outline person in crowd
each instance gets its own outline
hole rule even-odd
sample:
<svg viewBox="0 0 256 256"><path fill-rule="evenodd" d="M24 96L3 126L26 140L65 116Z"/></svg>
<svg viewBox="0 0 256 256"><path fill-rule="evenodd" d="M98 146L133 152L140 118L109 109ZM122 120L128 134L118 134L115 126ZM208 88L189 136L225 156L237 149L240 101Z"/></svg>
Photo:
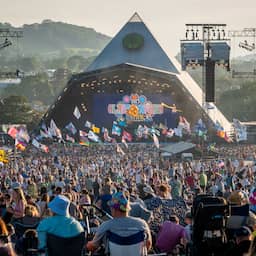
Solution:
<svg viewBox="0 0 256 256"><path fill-rule="evenodd" d="M50 200L50 198L48 194L47 193L43 193L42 195L41 193L41 198L37 203L39 210L40 218L44 218L48 216L49 216L48 205L48 204Z"/></svg>
<svg viewBox="0 0 256 256"><path fill-rule="evenodd" d="M7 227L5 223L2 219L1 217L0 219L0 244L6 244L10 242L9 235L9 233Z"/></svg>
<svg viewBox="0 0 256 256"><path fill-rule="evenodd" d="M183 228L185 228L186 236L186 240L189 242L191 242L192 236L192 215L190 211L188 212L187 212L185 216L185 221L184 219L186 226Z"/></svg>
<svg viewBox="0 0 256 256"><path fill-rule="evenodd" d="M130 199L130 196L129 191L126 191L124 192L127 199L129 200L130 204L130 208L131 208L129 212L129 216L136 217L143 219L147 222L149 221L152 216L152 212L150 211L146 208L139 202L135 202L137 201L132 202Z"/></svg>
<svg viewBox="0 0 256 256"><path fill-rule="evenodd" d="M235 245L232 249L228 251L227 256L241 256L248 255L248 254L250 250L252 239L252 233L249 227L247 226L243 226L237 230L235 234L235 240L236 244Z"/></svg>
<svg viewBox="0 0 256 256"><path fill-rule="evenodd" d="M164 221L160 228L160 230L158 234L157 233L156 246L160 251L160 252L171 253L173 252L177 245L182 245L185 247L187 242L185 229L183 226L179 225L179 220L177 216L175 215L171 215L169 221Z"/></svg>
<svg viewBox="0 0 256 256"><path fill-rule="evenodd" d="M179 178L177 174L175 174L173 178L170 182L170 184L169 182L171 189L172 187L171 192L171 197L175 199L180 198L182 195L182 183Z"/></svg>
<svg viewBox="0 0 256 256"><path fill-rule="evenodd" d="M111 180L110 178L106 178L105 181L105 183L101 189L100 195L96 203L98 207L109 214L111 214L111 212L110 208L107 203L111 200L112 196L112 187Z"/></svg>
<svg viewBox="0 0 256 256"><path fill-rule="evenodd" d="M147 223L143 220L139 218L135 218L128 215L130 208L129 202L125 196L122 192L117 192L112 195L112 198L109 204L113 218L113 219L107 221L101 224L96 233L92 241L87 242L87 249L90 251L94 251L101 246L104 242L106 238L107 232L110 231L115 234L122 236L129 236L134 234L140 231L144 231L146 235L146 246L148 250L151 247L152 243L151 235L149 227ZM106 247L107 249L107 244Z"/></svg>
<svg viewBox="0 0 256 256"><path fill-rule="evenodd" d="M17 219L24 217L25 213L25 208L27 204L24 194L24 193L19 183L15 183L12 188L12 199L13 201L11 205L7 208L7 212L11 213L14 221Z"/></svg>
<svg viewBox="0 0 256 256"><path fill-rule="evenodd" d="M4 221L0 217L0 255L3 256L16 256L16 255L12 246L9 232L8 231L7 227Z"/></svg>
<svg viewBox="0 0 256 256"><path fill-rule="evenodd" d="M39 249L44 249L46 245L46 240L47 232L57 236L62 237L73 237L85 231L79 222L69 215L69 210L70 200L66 197L62 195L57 195L48 205L49 209L53 212L53 216L42 220L37 228L38 235L39 241Z"/></svg>

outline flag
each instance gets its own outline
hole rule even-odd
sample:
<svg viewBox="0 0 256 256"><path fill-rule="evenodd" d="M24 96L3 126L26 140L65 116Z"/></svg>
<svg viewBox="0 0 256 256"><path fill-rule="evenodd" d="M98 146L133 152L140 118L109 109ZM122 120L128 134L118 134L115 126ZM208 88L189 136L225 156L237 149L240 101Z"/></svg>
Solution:
<svg viewBox="0 0 256 256"><path fill-rule="evenodd" d="M141 128L142 132L142 133L145 139L146 138L147 139L149 135L150 129L145 125Z"/></svg>
<svg viewBox="0 0 256 256"><path fill-rule="evenodd" d="M153 140L156 147L159 148L160 144L159 146L159 142L158 138L154 132L153 135Z"/></svg>
<svg viewBox="0 0 256 256"><path fill-rule="evenodd" d="M247 140L247 127L245 125L241 124L241 122L237 119L233 119L234 132L235 132L236 140L237 142L242 141L243 141Z"/></svg>
<svg viewBox="0 0 256 256"><path fill-rule="evenodd" d="M22 140L28 143L29 143L30 137L26 130L25 129L21 128L16 135L16 138L21 141Z"/></svg>
<svg viewBox="0 0 256 256"><path fill-rule="evenodd" d="M176 127L178 128L174 128L174 132L175 136L182 137L183 136L182 131L182 127L180 126Z"/></svg>
<svg viewBox="0 0 256 256"><path fill-rule="evenodd" d="M217 136L219 136L219 137L224 139L225 138L225 134L226 134L224 130L217 130Z"/></svg>
<svg viewBox="0 0 256 256"><path fill-rule="evenodd" d="M17 139L15 139L15 146L18 150L23 151L26 149L26 144L25 143L20 141Z"/></svg>
<svg viewBox="0 0 256 256"><path fill-rule="evenodd" d="M72 143L75 143L75 139L67 134L66 135L66 141L68 141Z"/></svg>
<svg viewBox="0 0 256 256"><path fill-rule="evenodd" d="M90 142L88 141L80 141L79 144L85 146L89 146L90 144Z"/></svg>
<svg viewBox="0 0 256 256"><path fill-rule="evenodd" d="M92 127L92 123L88 121L85 122L85 127L90 128Z"/></svg>
<svg viewBox="0 0 256 256"><path fill-rule="evenodd" d="M32 145L33 145L37 148L45 152L46 153L50 152L49 151L49 148L45 145L40 143L35 139L32 140Z"/></svg>
<svg viewBox="0 0 256 256"><path fill-rule="evenodd" d="M49 127L48 132L50 132L52 136L54 136L61 139L62 137L61 131L60 130L57 126L53 119L51 119L50 124L50 129Z"/></svg>
<svg viewBox="0 0 256 256"><path fill-rule="evenodd" d="M117 144L116 145L117 153L121 153L122 155L126 155L125 154L121 147Z"/></svg>
<svg viewBox="0 0 256 256"><path fill-rule="evenodd" d="M73 112L73 115L77 118L75 119L79 119L81 116L81 114L77 106L76 106Z"/></svg>
<svg viewBox="0 0 256 256"><path fill-rule="evenodd" d="M122 140L121 140L123 144L124 144L127 149L128 147L128 145L124 137L125 136L122 136Z"/></svg>
<svg viewBox="0 0 256 256"><path fill-rule="evenodd" d="M131 142L132 140L132 135L128 132L124 130L123 129L123 133L122 138L123 138L128 141Z"/></svg>
<svg viewBox="0 0 256 256"><path fill-rule="evenodd" d="M8 129L8 134L14 139L15 139L18 132L18 130L13 126L14 127L10 127L9 131Z"/></svg>
<svg viewBox="0 0 256 256"><path fill-rule="evenodd" d="M190 134L191 133L190 124L186 119L184 116L179 116L179 125L181 125L185 131Z"/></svg>
<svg viewBox="0 0 256 256"><path fill-rule="evenodd" d="M81 137L79 143L81 145L85 146L89 146L90 142L89 141L86 137Z"/></svg>
<svg viewBox="0 0 256 256"><path fill-rule="evenodd" d="M216 147L216 143L212 143L208 145L207 148L208 151L212 151L215 152L216 150L215 145Z"/></svg>
<svg viewBox="0 0 256 256"><path fill-rule="evenodd" d="M232 138L228 136L230 135L227 134L227 132L225 132L224 140L229 143L233 142Z"/></svg>
<svg viewBox="0 0 256 256"><path fill-rule="evenodd" d="M49 137L48 132L47 130L47 132L43 130L40 130L40 134L42 138L48 138Z"/></svg>
<svg viewBox="0 0 256 256"><path fill-rule="evenodd" d="M144 131L144 129L142 125L139 125L135 131L135 133L138 138L142 138Z"/></svg>
<svg viewBox="0 0 256 256"><path fill-rule="evenodd" d="M104 141L107 142L111 142L112 140L112 139L109 135L108 129L106 128L104 128L103 135Z"/></svg>
<svg viewBox="0 0 256 256"><path fill-rule="evenodd" d="M79 136L82 137L87 137L88 135L88 133L81 130L79 130Z"/></svg>
<svg viewBox="0 0 256 256"><path fill-rule="evenodd" d="M150 130L150 132L152 135L155 134L158 136L160 136L160 131L155 128L156 127L151 127Z"/></svg>
<svg viewBox="0 0 256 256"><path fill-rule="evenodd" d="M120 136L121 134L121 128L117 125L115 121L113 123L112 130L112 134L115 135Z"/></svg>
<svg viewBox="0 0 256 256"><path fill-rule="evenodd" d="M126 127L127 123L126 125L126 119L122 117L123 118L118 119L117 121L119 126L122 127Z"/></svg>
<svg viewBox="0 0 256 256"><path fill-rule="evenodd" d="M215 129L218 131L224 131L224 129L218 120L217 120L215 124Z"/></svg>
<svg viewBox="0 0 256 256"><path fill-rule="evenodd" d="M93 131L89 131L88 136L89 139L95 142L99 142L99 138Z"/></svg>
<svg viewBox="0 0 256 256"><path fill-rule="evenodd" d="M76 134L77 133L77 129L75 127L71 121L69 124L64 127L72 133L72 134Z"/></svg>
<svg viewBox="0 0 256 256"><path fill-rule="evenodd" d="M92 131L95 133L99 134L100 132L100 128L97 127L93 125L92 127Z"/></svg>

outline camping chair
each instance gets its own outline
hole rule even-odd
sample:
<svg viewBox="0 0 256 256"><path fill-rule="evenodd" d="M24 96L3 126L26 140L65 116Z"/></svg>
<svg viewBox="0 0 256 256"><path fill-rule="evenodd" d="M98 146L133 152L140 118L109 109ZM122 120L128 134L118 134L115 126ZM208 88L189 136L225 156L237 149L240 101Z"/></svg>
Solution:
<svg viewBox="0 0 256 256"><path fill-rule="evenodd" d="M36 223L36 220L33 224L31 223L25 223L21 220L17 221L14 222L13 225L15 229L15 233L17 238L18 239L22 237L26 230L31 229L36 229L40 221L39 218L34 218L39 220Z"/></svg>
<svg viewBox="0 0 256 256"><path fill-rule="evenodd" d="M78 235L74 237L65 238L63 237L56 236L52 234L47 233L47 244L46 255L49 256L82 256L84 251L85 241L85 233L83 232Z"/></svg>
<svg viewBox="0 0 256 256"><path fill-rule="evenodd" d="M237 229L247 224L248 218L250 216L249 209L249 204L248 204L240 206L241 205L230 205L230 216L227 221L226 234L227 232L228 240L232 240Z"/></svg>
<svg viewBox="0 0 256 256"><path fill-rule="evenodd" d="M136 233L132 235L128 236L120 236L108 230L107 235L107 242L108 246L107 251L107 255L112 256L145 256L147 255L146 240L145 232L143 231L139 231Z"/></svg>

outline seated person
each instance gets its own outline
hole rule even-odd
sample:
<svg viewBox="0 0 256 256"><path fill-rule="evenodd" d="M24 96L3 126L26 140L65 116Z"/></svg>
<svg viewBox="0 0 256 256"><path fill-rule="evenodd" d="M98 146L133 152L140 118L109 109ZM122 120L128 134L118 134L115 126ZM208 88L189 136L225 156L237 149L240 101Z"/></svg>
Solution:
<svg viewBox="0 0 256 256"><path fill-rule="evenodd" d="M53 212L53 216L42 220L38 226L37 229L39 241L39 249L44 249L46 246L46 237L47 233L53 234L53 235L67 238L76 236L85 231L79 222L69 215L69 208L70 202L68 198L62 195L57 195L48 205L49 209Z"/></svg>
<svg viewBox="0 0 256 256"><path fill-rule="evenodd" d="M122 192L118 192L114 194L113 193L111 201L110 200L109 204L113 218L113 219L107 221L102 223L98 229L92 241L87 242L87 248L89 251L93 251L100 247L103 243L107 250L107 244L103 242L106 241L107 233L109 231L120 236L126 237L135 234L139 231L144 231L146 235L146 239L145 243L148 250L151 246L151 234L147 223L142 219L129 216L128 215L130 209L129 202L125 196Z"/></svg>
<svg viewBox="0 0 256 256"><path fill-rule="evenodd" d="M179 220L177 216L173 215L172 214L169 221L165 221L160 228L160 230L157 236L156 243L156 247L161 251L159 252L171 253L176 247L176 246L180 244L185 246L187 241L186 238L186 232L184 227L180 225L179 224Z"/></svg>
<svg viewBox="0 0 256 256"><path fill-rule="evenodd" d="M234 247L229 251L228 250L227 256L242 256L247 255L250 249L252 237L251 235L252 233L249 227L245 226L242 227L236 231L235 236L235 241L236 243Z"/></svg>
<svg viewBox="0 0 256 256"><path fill-rule="evenodd" d="M232 237L234 232L238 229L245 225L253 227L256 223L256 217L254 213L250 211L248 211L248 207L246 207L247 203L245 200L243 193L240 191L236 191L232 192L228 200L234 210L239 210L239 208L242 210L246 210L246 212L237 214L231 214L227 221L227 229L230 236Z"/></svg>

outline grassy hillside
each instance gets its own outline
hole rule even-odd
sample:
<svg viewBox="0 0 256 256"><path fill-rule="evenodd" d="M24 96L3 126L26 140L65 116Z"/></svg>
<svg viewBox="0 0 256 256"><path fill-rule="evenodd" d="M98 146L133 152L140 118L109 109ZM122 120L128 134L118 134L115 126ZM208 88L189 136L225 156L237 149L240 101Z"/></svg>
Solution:
<svg viewBox="0 0 256 256"><path fill-rule="evenodd" d="M0 28L7 28L17 30L23 30L23 37L17 41L16 39L11 39L13 45L1 51L1 55L10 57L14 57L18 55L25 56L34 56L36 55L45 58L55 58L61 56L82 55L80 56L88 57L97 55L102 48L110 41L110 37L97 32L93 29L60 22L55 22L50 20L46 20L39 24L38 23L34 24L24 25L20 28L15 28L10 25L12 24L4 23L0 23Z"/></svg>

